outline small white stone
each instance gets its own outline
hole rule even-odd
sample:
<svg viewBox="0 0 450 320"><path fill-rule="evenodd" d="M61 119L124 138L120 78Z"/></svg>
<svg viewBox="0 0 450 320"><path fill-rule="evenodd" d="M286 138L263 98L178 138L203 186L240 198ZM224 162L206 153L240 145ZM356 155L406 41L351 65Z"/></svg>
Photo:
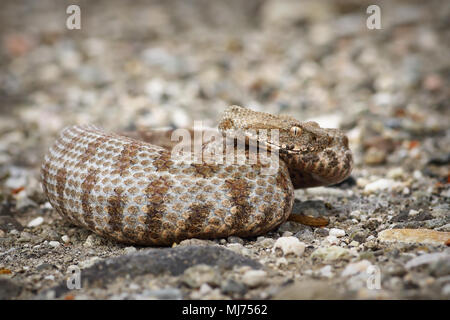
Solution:
<svg viewBox="0 0 450 320"><path fill-rule="evenodd" d="M27 225L27 227L36 227L42 224L44 221L43 217L38 217L30 221Z"/></svg>
<svg viewBox="0 0 450 320"><path fill-rule="evenodd" d="M55 277L52 275L48 275L44 277L44 279L53 281L54 279L55 281Z"/></svg>
<svg viewBox="0 0 450 320"><path fill-rule="evenodd" d="M357 210L355 210L349 213L350 217L355 218L359 218L361 215L361 211Z"/></svg>
<svg viewBox="0 0 450 320"><path fill-rule="evenodd" d="M386 179L382 178L368 184L364 187L364 192L367 193L373 193L384 190L391 190L396 189L402 187L403 189L403 184L399 182L395 181L391 179Z"/></svg>
<svg viewBox="0 0 450 320"><path fill-rule="evenodd" d="M370 241L376 238L374 237L376 236L370 235L366 238L366 242Z"/></svg>
<svg viewBox="0 0 450 320"><path fill-rule="evenodd" d="M199 291L200 295L204 295L207 294L212 291L212 289L207 283L203 283L200 287Z"/></svg>
<svg viewBox="0 0 450 320"><path fill-rule="evenodd" d="M419 181L423 179L423 174L420 172L422 171L416 170L413 172L413 176L415 180Z"/></svg>
<svg viewBox="0 0 450 320"><path fill-rule="evenodd" d="M57 241L51 241L48 243L51 247L56 248L60 246L60 243Z"/></svg>
<svg viewBox="0 0 450 320"><path fill-rule="evenodd" d="M280 237L275 243L273 248L273 252L275 252L277 248L281 249L284 255L291 254L291 253L295 255L300 256L302 255L305 249L306 245L302 242L300 242L298 238L294 237L290 236L292 237Z"/></svg>
<svg viewBox="0 0 450 320"><path fill-rule="evenodd" d="M242 282L250 287L256 287L262 284L266 281L267 277L267 273L265 271L261 270L250 270L246 272L245 272L242 278Z"/></svg>
<svg viewBox="0 0 450 320"><path fill-rule="evenodd" d="M409 217L410 216L414 216L420 213L419 212L419 211L412 209L408 212Z"/></svg>
<svg viewBox="0 0 450 320"><path fill-rule="evenodd" d="M51 206L50 201L49 203L48 201L44 203L43 208L46 209L52 209L52 204Z"/></svg>
<svg viewBox="0 0 450 320"><path fill-rule="evenodd" d="M329 230L329 234L330 236L341 237L345 236L345 231L341 229L336 228L332 228Z"/></svg>
<svg viewBox="0 0 450 320"><path fill-rule="evenodd" d="M293 233L289 231L284 231L286 232L283 232L282 236L284 237L288 237L293 235Z"/></svg>
<svg viewBox="0 0 450 320"><path fill-rule="evenodd" d="M358 273L366 272L367 268L371 266L372 264L367 260L361 260L361 261L354 263L352 263L348 264L341 274L342 277L350 276L354 275Z"/></svg>
<svg viewBox="0 0 450 320"><path fill-rule="evenodd" d="M327 265L320 269L319 270L319 275L323 277L330 278L334 277L333 276L332 267L329 265Z"/></svg>
<svg viewBox="0 0 450 320"><path fill-rule="evenodd" d="M137 251L137 249L135 247L131 246L124 248L124 253L127 254L133 253Z"/></svg>
<svg viewBox="0 0 450 320"><path fill-rule="evenodd" d="M97 257L93 257L86 260L82 261L78 263L78 266L82 269L90 267L96 263L97 262L101 260L101 258Z"/></svg>
<svg viewBox="0 0 450 320"><path fill-rule="evenodd" d="M332 245L337 245L341 242L340 241L337 237L333 235L328 235L330 236L327 236L325 240L328 241L326 242Z"/></svg>
<svg viewBox="0 0 450 320"><path fill-rule="evenodd" d="M351 247L355 247L359 246L360 243L357 241L354 240L350 242L349 245Z"/></svg>
<svg viewBox="0 0 450 320"><path fill-rule="evenodd" d="M63 235L61 238L64 243L69 243L70 241L70 237L66 235Z"/></svg>
<svg viewBox="0 0 450 320"><path fill-rule="evenodd" d="M288 263L287 259L285 257L281 257L277 259L276 262L276 266L279 267L283 265L287 265Z"/></svg>
<svg viewBox="0 0 450 320"><path fill-rule="evenodd" d="M392 179L396 179L401 178L404 176L404 171L401 167L397 167L392 169L387 172L387 177Z"/></svg>

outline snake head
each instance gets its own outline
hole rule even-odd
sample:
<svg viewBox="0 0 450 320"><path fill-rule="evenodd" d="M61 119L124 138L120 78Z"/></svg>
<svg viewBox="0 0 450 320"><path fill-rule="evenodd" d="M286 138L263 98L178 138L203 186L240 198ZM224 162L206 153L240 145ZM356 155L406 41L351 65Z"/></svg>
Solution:
<svg viewBox="0 0 450 320"><path fill-rule="evenodd" d="M271 151L278 151L280 157L287 165L295 188L301 188L335 184L347 178L350 174L353 162L346 135L340 129L332 129L322 128L315 122L301 122L292 117L285 115L275 115L255 111L238 106L231 106L226 109L219 123L219 128L224 134L231 133L240 136L245 136L246 140L258 141L259 145Z"/></svg>

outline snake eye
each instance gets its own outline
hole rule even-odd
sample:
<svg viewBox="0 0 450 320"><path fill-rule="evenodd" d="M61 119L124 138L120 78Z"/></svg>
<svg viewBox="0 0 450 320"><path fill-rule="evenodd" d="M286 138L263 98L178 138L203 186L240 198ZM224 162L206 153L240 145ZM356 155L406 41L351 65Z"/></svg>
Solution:
<svg viewBox="0 0 450 320"><path fill-rule="evenodd" d="M301 134L302 133L302 129L300 127L294 126L290 128L290 131L292 135L296 136Z"/></svg>

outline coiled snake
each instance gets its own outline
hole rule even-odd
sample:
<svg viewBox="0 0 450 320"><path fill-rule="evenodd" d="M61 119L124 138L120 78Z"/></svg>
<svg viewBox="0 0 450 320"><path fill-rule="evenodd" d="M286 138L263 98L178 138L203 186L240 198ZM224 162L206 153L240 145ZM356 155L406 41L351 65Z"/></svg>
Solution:
<svg viewBox="0 0 450 320"><path fill-rule="evenodd" d="M123 242L144 245L169 245L187 238L219 238L233 235L243 237L256 236L275 228L288 219L294 202L293 189L333 184L348 177L352 168L352 156L348 146L348 139L339 129L322 129L314 122L300 122L291 117L258 112L238 106L231 106L225 110L219 123L219 129L222 134L239 133L231 147L237 147L237 140L245 141L245 159L249 160L255 149L250 149L251 142L257 141L261 150L265 150L269 155L276 154L276 159L269 157L269 162L264 163L258 158L254 163L216 163L203 160L199 163L190 161L184 156L175 157L172 153L174 143L167 142L172 131L151 131L124 135L110 133L93 126L74 126L65 129L45 156L41 170L43 189L53 207L65 218L100 235ZM222 142L204 143L202 150L211 150L211 146L223 146ZM275 130L279 138L260 134L265 130ZM264 169L274 164L275 171L269 174ZM225 157L225 147L219 157Z"/></svg>

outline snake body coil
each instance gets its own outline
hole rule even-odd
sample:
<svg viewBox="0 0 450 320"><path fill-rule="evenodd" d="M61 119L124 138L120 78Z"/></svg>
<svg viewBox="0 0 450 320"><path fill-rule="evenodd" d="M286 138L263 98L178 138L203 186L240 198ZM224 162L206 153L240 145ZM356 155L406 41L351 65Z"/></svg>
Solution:
<svg viewBox="0 0 450 320"><path fill-rule="evenodd" d="M172 158L170 150L144 141L117 134L108 133L99 128L91 126L75 126L65 129L46 155L41 170L43 189L53 207L65 218L100 235L123 242L144 245L168 245L189 238L218 238L233 235L244 237L262 234L276 227L286 220L291 212L294 199L293 188L323 185L339 182L350 174L352 161L346 138L339 130L318 128L317 124L309 122L303 123L286 116L276 116L233 106L225 111L218 127L223 133L238 130L244 133L247 140L255 139L268 150L277 151L280 157L276 172L269 175L264 173L264 167L271 164L226 164L192 163L183 158ZM261 129L279 129L279 140L261 139L253 133Z"/></svg>

